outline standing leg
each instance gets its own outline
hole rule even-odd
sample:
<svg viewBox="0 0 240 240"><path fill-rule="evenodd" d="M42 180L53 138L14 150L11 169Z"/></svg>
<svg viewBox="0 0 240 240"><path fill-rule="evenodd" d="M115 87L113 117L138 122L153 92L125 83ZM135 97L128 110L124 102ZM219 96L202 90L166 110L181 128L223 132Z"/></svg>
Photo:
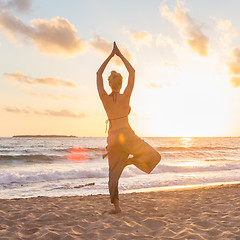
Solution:
<svg viewBox="0 0 240 240"><path fill-rule="evenodd" d="M118 182L123 170L126 165L127 160L128 158L128 154L120 150L119 148L115 147L116 148L112 149L108 156L109 164L109 188L111 203L113 203L114 204L116 213L121 212L121 209L119 204L118 187Z"/></svg>

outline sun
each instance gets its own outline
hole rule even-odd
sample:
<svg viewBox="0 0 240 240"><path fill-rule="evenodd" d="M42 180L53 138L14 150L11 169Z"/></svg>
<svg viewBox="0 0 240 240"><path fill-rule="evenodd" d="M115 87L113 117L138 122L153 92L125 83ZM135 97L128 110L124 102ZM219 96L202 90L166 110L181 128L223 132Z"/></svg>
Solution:
<svg viewBox="0 0 240 240"><path fill-rule="evenodd" d="M216 68L214 68L216 63L214 58L205 59L204 61L200 58L194 58L192 63L190 60L183 63L176 69L174 67L174 74L163 75L168 79L164 79L165 84L169 80L169 84L159 85L159 87L153 87L145 91L144 103L147 107L142 110L141 115L145 115L147 119L144 122L146 133L150 136L185 137L203 137L222 136L226 135L228 129L231 124L231 119L229 111L229 107L231 104L223 94L225 94L226 87L225 80L227 76L223 76L217 72ZM161 80L161 75L157 77ZM156 75L152 78L156 79ZM161 72L157 72L159 75Z"/></svg>

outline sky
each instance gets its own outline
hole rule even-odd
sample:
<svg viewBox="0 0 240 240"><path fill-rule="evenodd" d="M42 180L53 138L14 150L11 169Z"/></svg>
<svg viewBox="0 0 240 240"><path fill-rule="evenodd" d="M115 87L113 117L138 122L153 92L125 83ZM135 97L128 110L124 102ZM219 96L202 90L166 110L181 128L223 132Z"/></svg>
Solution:
<svg viewBox="0 0 240 240"><path fill-rule="evenodd" d="M240 0L204 0L200 1L166 0L101 0L0 0L0 137L9 137L24 134L57 134L74 135L84 137L105 136L105 121L107 117L97 92L96 83L96 72L111 50L113 41L116 41L120 49L136 70L136 80L131 100L131 113L129 117L130 124L137 134L141 136L180 137L211 137L240 136L240 18L239 14ZM110 93L107 78L112 69L119 71L124 77L123 90L127 82L127 72L120 60L115 56L106 68L104 75L105 89Z"/></svg>

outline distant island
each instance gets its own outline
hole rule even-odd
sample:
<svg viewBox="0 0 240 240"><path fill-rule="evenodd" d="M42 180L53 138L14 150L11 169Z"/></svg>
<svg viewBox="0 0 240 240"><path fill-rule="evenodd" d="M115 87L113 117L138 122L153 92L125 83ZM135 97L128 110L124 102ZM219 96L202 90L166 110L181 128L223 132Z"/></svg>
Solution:
<svg viewBox="0 0 240 240"><path fill-rule="evenodd" d="M71 136L65 135L14 135L13 138L64 138L62 137L69 138L75 138L78 136L69 135Z"/></svg>

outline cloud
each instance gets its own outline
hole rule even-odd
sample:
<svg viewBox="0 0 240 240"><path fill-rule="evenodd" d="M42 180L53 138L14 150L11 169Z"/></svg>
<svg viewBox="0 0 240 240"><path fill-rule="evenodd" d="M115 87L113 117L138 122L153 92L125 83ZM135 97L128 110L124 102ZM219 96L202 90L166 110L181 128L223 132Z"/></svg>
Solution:
<svg viewBox="0 0 240 240"><path fill-rule="evenodd" d="M149 87L152 88L163 88L163 85L161 84L156 84L152 82L150 82Z"/></svg>
<svg viewBox="0 0 240 240"><path fill-rule="evenodd" d="M0 9L10 9L10 8L15 10L19 12L24 12L28 11L31 7L32 3L33 0L16 0L6 1L8 2L1 0L0 1Z"/></svg>
<svg viewBox="0 0 240 240"><path fill-rule="evenodd" d="M35 97L44 98L48 98L56 100L66 99L70 100L74 100L79 99L79 97L72 95L59 94L45 93L45 89L44 92L44 93L33 91L27 86L21 86L23 85L19 86L20 89L29 94Z"/></svg>
<svg viewBox="0 0 240 240"><path fill-rule="evenodd" d="M4 106L3 109L4 110L7 112L21 114L26 114L43 115L61 117L79 118L83 118L88 117L83 113L74 113L68 110L69 109L64 109L56 111L57 110L52 110L48 109L41 111L36 110L29 107L22 108L18 108L14 106Z"/></svg>
<svg viewBox="0 0 240 240"><path fill-rule="evenodd" d="M2 11L0 14L0 29L2 29L2 32L13 39L21 41L32 41L36 48L38 48L42 53L47 54L61 54L68 55L77 53L81 52L85 49L82 44L82 40L78 37L76 28L70 23L67 19L59 17L55 17L49 20L47 19L33 19L30 25L25 24L18 18L14 16L8 11Z"/></svg>
<svg viewBox="0 0 240 240"><path fill-rule="evenodd" d="M161 35L163 34L158 34L156 40L156 44L158 47L162 47L166 48L170 47L171 48L177 52L181 47L177 41L173 38L169 36Z"/></svg>
<svg viewBox="0 0 240 240"><path fill-rule="evenodd" d="M189 16L188 11L188 9L184 8L184 2L183 2L179 0L177 1L177 5L172 13L171 11L170 11L167 5L165 5L161 6L160 11L162 16L164 17L172 23L178 28L180 33L182 36L186 41L186 42L192 50L196 52L201 56L206 56L208 55L208 51L209 39L203 34L200 26L195 23L193 19Z"/></svg>
<svg viewBox="0 0 240 240"><path fill-rule="evenodd" d="M29 9L33 0L13 0L6 3L4 1L0 0L0 31L14 42L20 42L24 44L28 44L32 42L35 47L43 54L53 54L66 56L67 55L72 55L78 53L82 53L89 46L93 47L96 50L103 55L106 56L112 51L112 43L97 35L94 39L84 41L78 37L78 31L68 20L57 16L51 19L32 19L29 24L24 23L21 19L13 15L10 8L15 8L22 11ZM122 48L121 47L121 51L126 58L131 62L132 56L126 49ZM113 59L114 63L118 65L122 65L121 59ZM135 36L135 38L139 38L139 36Z"/></svg>
<svg viewBox="0 0 240 240"><path fill-rule="evenodd" d="M174 86L175 83L171 83L166 81L162 83L160 83L150 82L147 87L150 88L163 88L170 87Z"/></svg>
<svg viewBox="0 0 240 240"><path fill-rule="evenodd" d="M151 34L147 33L149 32L143 31L139 31L141 32L134 32L132 35L133 39L136 41L143 41L143 40L151 38Z"/></svg>
<svg viewBox="0 0 240 240"><path fill-rule="evenodd" d="M4 74L4 80L16 81L18 82L27 84L32 85L40 85L57 86L72 87L76 87L76 85L75 83L71 81L67 81L57 78L52 77L38 78L33 78L25 75L19 72L9 74L7 73Z"/></svg>
<svg viewBox="0 0 240 240"><path fill-rule="evenodd" d="M20 42L24 44L29 44L31 41L35 47L43 54L53 54L66 56L67 55L71 55L82 52L87 49L87 46L91 46L101 54L105 56L109 55L112 49L112 43L97 35L94 39L85 41L85 44L83 44L83 40L78 37L77 30L67 19L63 18L57 16L49 20L47 19L34 19L30 21L30 24L26 24L17 17L16 17L8 10L4 9L3 11L0 11L0 31L8 37L15 42ZM132 56L126 49L122 48L121 47L121 51L126 58L131 62ZM18 8L25 6L27 6L27 0L22 0L22 6L20 2L18 3ZM122 61L117 58L113 60L116 65L122 65ZM18 1L16 0L11 1L12 4ZM1 0L0 1L0 8L1 6Z"/></svg>
<svg viewBox="0 0 240 240"><path fill-rule="evenodd" d="M31 112L27 109L20 109L16 107L12 106L7 106L3 107L4 110L8 112L15 113L23 113L28 114Z"/></svg>
<svg viewBox="0 0 240 240"><path fill-rule="evenodd" d="M93 40L89 41L89 45L99 52L101 54L104 56L108 56L111 52L112 51L113 43L106 40L100 36L96 36ZM131 53L126 50L127 49L121 48L120 49L120 50L125 57L130 61L131 61L132 57ZM121 60L118 58L114 58L113 60L115 64L120 66L121 65L123 64Z"/></svg>
<svg viewBox="0 0 240 240"><path fill-rule="evenodd" d="M33 0L12 0L7 2L5 1L0 0L0 5L1 9L8 9L10 8L15 10L19 12L24 12L28 11L31 7L32 3Z"/></svg>
<svg viewBox="0 0 240 240"><path fill-rule="evenodd" d="M233 40L238 34L235 30L232 24L231 20L227 19L225 20L221 19L217 19L212 17L212 18L216 25L215 26L215 31L217 32L218 36L218 38L215 44L215 49L217 49L216 51L221 53L222 54L222 58L227 58L229 57L229 53L232 49L232 44Z"/></svg>
<svg viewBox="0 0 240 240"><path fill-rule="evenodd" d="M231 74L235 74L240 75L240 49L236 48L234 48L232 52L231 61L228 62L229 73Z"/></svg>
<svg viewBox="0 0 240 240"><path fill-rule="evenodd" d="M135 31L125 30L123 31L130 35L132 42L137 44L139 45L143 45L147 46L151 48L153 45L152 43L153 39L152 35L146 31Z"/></svg>
<svg viewBox="0 0 240 240"><path fill-rule="evenodd" d="M231 21L227 19L225 20L221 19L217 19L215 20L216 24L216 29L223 33L225 36L223 37L231 39L236 36L237 36L237 33L234 28Z"/></svg>
<svg viewBox="0 0 240 240"><path fill-rule="evenodd" d="M232 86L236 88L236 87L240 87L240 77L234 76L230 79L231 85L232 83Z"/></svg>
<svg viewBox="0 0 240 240"><path fill-rule="evenodd" d="M229 73L233 75L230 80L231 85L235 88L238 87L240 87L240 49L236 48L234 48L232 52L231 59L227 64L228 64Z"/></svg>
<svg viewBox="0 0 240 240"><path fill-rule="evenodd" d="M76 114L66 109L63 109L59 111L49 110L45 110L45 115L55 116L64 117L80 118L82 118L86 117L86 115L82 113L78 114Z"/></svg>
<svg viewBox="0 0 240 240"><path fill-rule="evenodd" d="M39 93L32 91L28 91L28 93L29 93L33 96L39 97L42 98L50 98L56 100L66 99L75 100L79 98L77 96L73 96L62 94L56 94L56 95L48 93L45 94Z"/></svg>

